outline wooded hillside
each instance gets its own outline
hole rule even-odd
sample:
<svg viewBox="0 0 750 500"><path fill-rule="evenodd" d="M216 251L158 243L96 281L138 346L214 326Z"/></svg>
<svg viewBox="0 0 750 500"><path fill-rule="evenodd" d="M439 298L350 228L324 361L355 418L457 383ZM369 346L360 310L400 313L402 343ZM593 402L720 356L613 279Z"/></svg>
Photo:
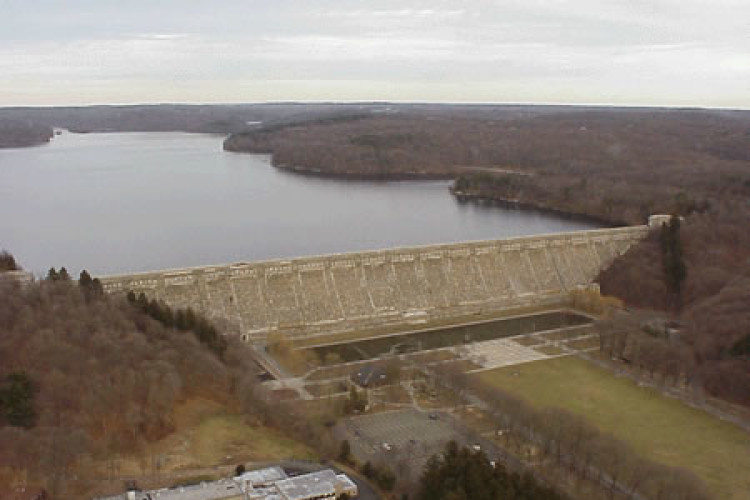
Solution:
<svg viewBox="0 0 750 500"><path fill-rule="evenodd" d="M224 402L242 399L241 391L251 391L255 384L255 371L246 365L242 353L243 346L234 345L220 357L190 332L165 327L138 307L122 299L113 299L89 293L74 281L46 280L23 288L0 281L0 444L0 476L8 488L11 478L20 473L27 477L29 484L44 487L57 498L76 497L75 487L85 487L81 482L71 483L67 474L81 474L78 466L85 461L101 462L119 454L136 452L146 443L163 437L174 430L173 410L178 402L198 397Z"/></svg>
<svg viewBox="0 0 750 500"><path fill-rule="evenodd" d="M0 148L14 148L34 146L49 142L53 135L53 131L51 127L42 125L26 120L6 120L0 119Z"/></svg>

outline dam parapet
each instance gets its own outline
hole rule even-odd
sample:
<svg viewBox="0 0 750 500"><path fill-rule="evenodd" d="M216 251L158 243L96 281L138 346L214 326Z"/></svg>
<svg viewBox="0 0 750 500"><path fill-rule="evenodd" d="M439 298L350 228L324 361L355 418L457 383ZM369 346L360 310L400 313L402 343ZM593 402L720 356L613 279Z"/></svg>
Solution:
<svg viewBox="0 0 750 500"><path fill-rule="evenodd" d="M163 301L174 308L193 308L248 341L264 340L269 333L279 331L293 337L332 333L392 324L416 323L479 314L515 307L562 304L572 290L590 286L598 274L649 232L646 225L493 240L434 245L278 260L273 260L100 277L106 293L144 292L147 297Z"/></svg>

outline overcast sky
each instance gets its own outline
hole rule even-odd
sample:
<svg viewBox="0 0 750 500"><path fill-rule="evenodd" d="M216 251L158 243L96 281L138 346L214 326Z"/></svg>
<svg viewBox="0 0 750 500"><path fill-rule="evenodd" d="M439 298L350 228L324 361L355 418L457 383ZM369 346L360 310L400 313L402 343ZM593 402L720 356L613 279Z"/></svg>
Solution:
<svg viewBox="0 0 750 500"><path fill-rule="evenodd" d="M750 0L563 0L451 1L377 0L0 0L0 106L160 102L251 102L289 100L381 100L410 101L572 103L672 105L750 108Z"/></svg>

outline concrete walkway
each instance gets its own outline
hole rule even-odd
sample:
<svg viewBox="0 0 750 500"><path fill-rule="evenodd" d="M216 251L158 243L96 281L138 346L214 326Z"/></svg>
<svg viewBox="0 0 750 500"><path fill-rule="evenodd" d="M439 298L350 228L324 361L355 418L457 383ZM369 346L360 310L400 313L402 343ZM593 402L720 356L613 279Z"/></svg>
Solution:
<svg viewBox="0 0 750 500"><path fill-rule="evenodd" d="M596 337L593 332L583 332L576 334L575 330L568 328L547 331L474 343L454 348L454 352L482 367L469 372L472 373L541 360L576 355L597 348L575 349L568 346L569 342L591 339ZM560 339L548 338L556 333L564 333L570 331L570 336ZM525 346L524 339L533 339L533 343ZM545 348L560 352L552 353L544 353Z"/></svg>

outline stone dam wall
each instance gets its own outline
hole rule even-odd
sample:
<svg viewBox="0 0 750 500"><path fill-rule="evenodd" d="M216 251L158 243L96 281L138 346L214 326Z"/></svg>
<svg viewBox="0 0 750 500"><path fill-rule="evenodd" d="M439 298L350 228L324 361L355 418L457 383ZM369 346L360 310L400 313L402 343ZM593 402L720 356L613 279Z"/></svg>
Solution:
<svg viewBox="0 0 750 500"><path fill-rule="evenodd" d="M516 306L555 304L564 302L569 291L590 285L600 271L648 233L647 225L526 237L384 250L160 271L137 274L100 277L106 293L142 292L177 308L192 307L246 340L263 340L269 332L282 331L291 336L328 333L389 324L421 323L427 320L473 315Z"/></svg>

